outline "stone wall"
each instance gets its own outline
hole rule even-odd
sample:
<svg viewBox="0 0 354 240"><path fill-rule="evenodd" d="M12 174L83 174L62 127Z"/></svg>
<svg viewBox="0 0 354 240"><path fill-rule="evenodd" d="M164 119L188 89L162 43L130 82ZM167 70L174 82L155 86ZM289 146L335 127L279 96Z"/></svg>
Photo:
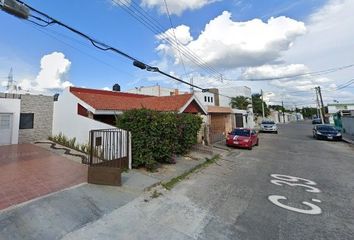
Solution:
<svg viewBox="0 0 354 240"><path fill-rule="evenodd" d="M33 129L19 129L19 143L27 143L36 141L41 140L45 140L52 135L53 111L54 102L52 96L34 95L21 95L21 113L33 113L34 115Z"/></svg>

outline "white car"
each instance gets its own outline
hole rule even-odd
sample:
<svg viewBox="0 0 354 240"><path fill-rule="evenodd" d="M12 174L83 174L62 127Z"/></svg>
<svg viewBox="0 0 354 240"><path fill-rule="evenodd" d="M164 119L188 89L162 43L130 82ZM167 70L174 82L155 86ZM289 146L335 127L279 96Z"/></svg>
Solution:
<svg viewBox="0 0 354 240"><path fill-rule="evenodd" d="M277 134L278 132L278 127L274 121L269 120L265 120L261 122L260 129L261 132L272 132Z"/></svg>

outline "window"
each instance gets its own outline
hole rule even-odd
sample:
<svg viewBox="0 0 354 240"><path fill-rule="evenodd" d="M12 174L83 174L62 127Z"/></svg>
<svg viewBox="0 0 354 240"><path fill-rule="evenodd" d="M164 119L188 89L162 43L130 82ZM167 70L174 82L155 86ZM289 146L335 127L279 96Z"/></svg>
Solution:
<svg viewBox="0 0 354 240"><path fill-rule="evenodd" d="M204 101L207 102L207 96L204 96Z"/></svg>
<svg viewBox="0 0 354 240"><path fill-rule="evenodd" d="M210 102L210 97L208 97L208 102Z"/></svg>
<svg viewBox="0 0 354 240"><path fill-rule="evenodd" d="M211 97L211 103L213 103L213 97Z"/></svg>
<svg viewBox="0 0 354 240"><path fill-rule="evenodd" d="M20 127L18 128L23 129L33 129L34 121L34 113L21 113L20 116Z"/></svg>
<svg viewBox="0 0 354 240"><path fill-rule="evenodd" d="M11 123L11 115L7 114L5 114L7 115L3 114L1 115L0 116L0 129L10 129Z"/></svg>

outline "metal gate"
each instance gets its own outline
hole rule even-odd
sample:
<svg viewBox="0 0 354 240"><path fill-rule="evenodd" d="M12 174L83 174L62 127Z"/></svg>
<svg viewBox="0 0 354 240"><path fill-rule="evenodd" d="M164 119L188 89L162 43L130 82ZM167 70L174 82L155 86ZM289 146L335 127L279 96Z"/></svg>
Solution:
<svg viewBox="0 0 354 240"><path fill-rule="evenodd" d="M130 132L120 129L104 129L102 130L90 130L90 139L88 180L89 183L109 185L120 186L121 184L121 174L122 170L130 168L130 163L129 162L131 154L130 153L131 149L130 144Z"/></svg>

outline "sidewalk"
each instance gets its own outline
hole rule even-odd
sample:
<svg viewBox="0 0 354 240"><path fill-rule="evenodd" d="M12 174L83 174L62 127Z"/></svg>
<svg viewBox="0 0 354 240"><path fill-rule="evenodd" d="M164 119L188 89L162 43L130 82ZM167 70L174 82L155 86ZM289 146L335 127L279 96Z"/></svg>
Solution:
<svg viewBox="0 0 354 240"><path fill-rule="evenodd" d="M70 188L6 209L0 212L0 239L4 240L7 239L15 240L20 239L59 239L68 233L81 228L86 225L99 219L105 215L124 206L143 194L147 190L154 186L167 181L188 171L194 167L206 161L206 157L211 158L212 155L194 151L184 157L179 157L176 164L164 165L157 172L151 173L140 169L136 169L122 173L122 187L115 187L87 184L83 184Z"/></svg>
<svg viewBox="0 0 354 240"><path fill-rule="evenodd" d="M348 142L346 143L354 144L354 136L352 135L347 134L343 133L342 135L343 141Z"/></svg>

